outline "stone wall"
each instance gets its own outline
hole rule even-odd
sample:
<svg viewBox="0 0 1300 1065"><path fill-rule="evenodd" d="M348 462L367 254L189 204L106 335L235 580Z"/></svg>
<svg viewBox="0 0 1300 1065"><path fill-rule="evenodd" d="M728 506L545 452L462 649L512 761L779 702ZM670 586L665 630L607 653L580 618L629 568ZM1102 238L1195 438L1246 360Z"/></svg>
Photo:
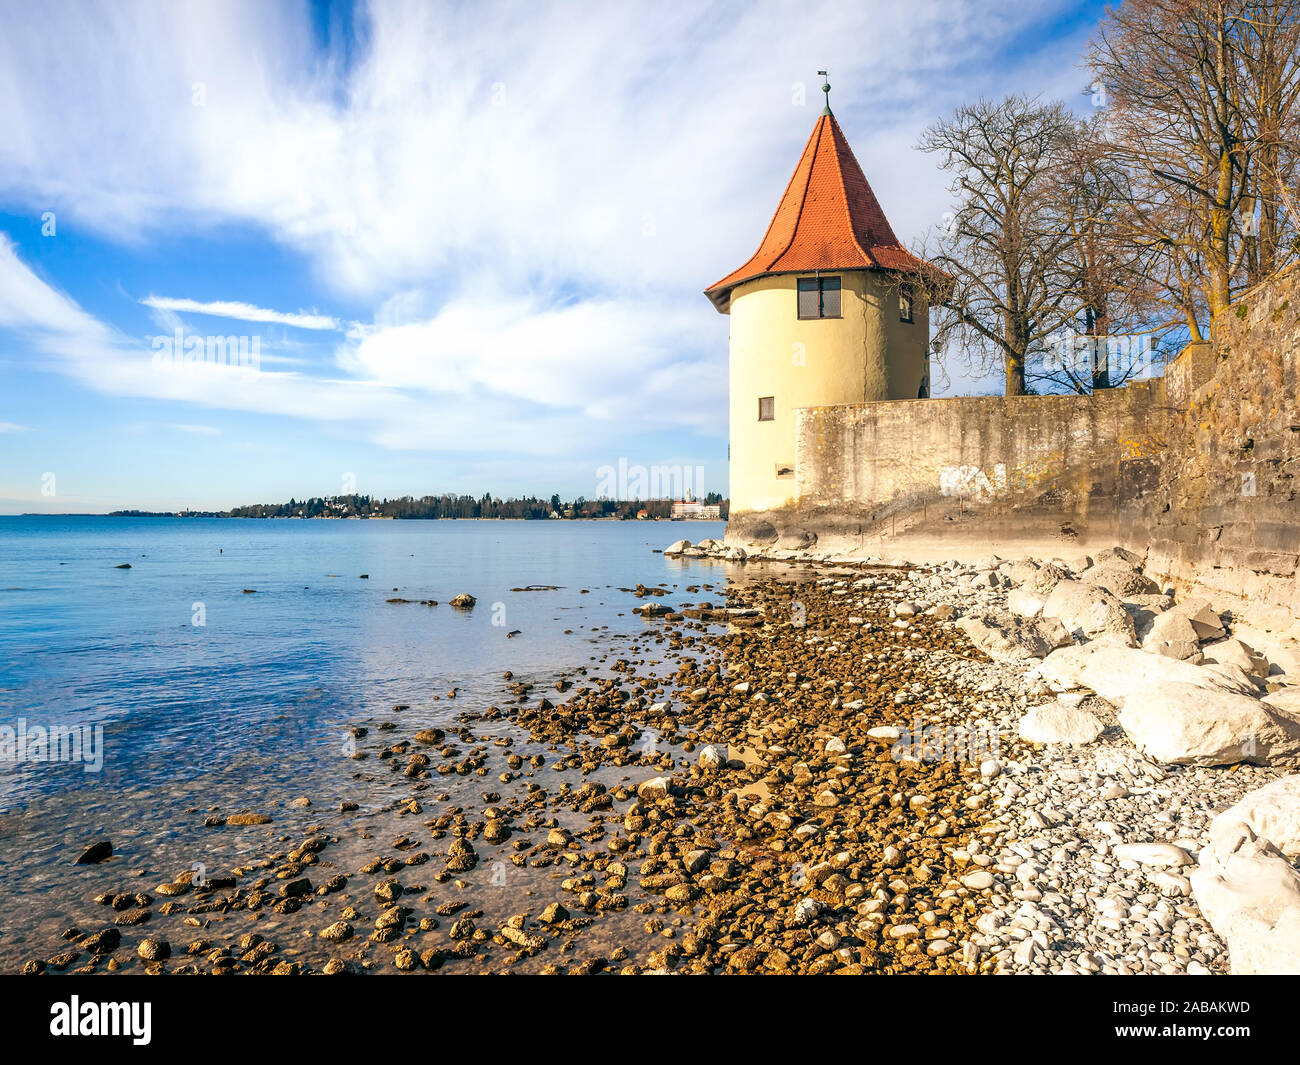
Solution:
<svg viewBox="0 0 1300 1065"><path fill-rule="evenodd" d="M1212 350L1191 353L1179 399L1153 495L1134 515L1135 538L1149 548L1148 567L1181 584L1253 604L1277 622L1300 617L1300 497L1297 492L1300 475L1300 270L1292 269L1246 295L1214 321Z"/></svg>
<svg viewBox="0 0 1300 1065"><path fill-rule="evenodd" d="M971 515L985 521L1008 512L1067 539L1114 538L1118 529L1120 468L1125 460L1153 456L1163 449L1167 416L1158 400L1159 382L1106 392L1092 399L1070 396L1020 397L978 397L809 408L798 411L796 427L796 494L801 506L866 505L878 518L932 508L946 520Z"/></svg>
<svg viewBox="0 0 1300 1065"><path fill-rule="evenodd" d="M986 398L883 402L800 409L796 418L796 504L779 511L733 515L727 540L902 555L930 546L930 553L1069 553L1118 543L1147 554L1149 571L1181 587L1207 592L1228 607L1236 599L1273 624L1290 624L1300 613L1300 497L1300 271L1292 270L1245 296L1214 323L1212 343L1189 345L1161 379L1085 396Z"/></svg>

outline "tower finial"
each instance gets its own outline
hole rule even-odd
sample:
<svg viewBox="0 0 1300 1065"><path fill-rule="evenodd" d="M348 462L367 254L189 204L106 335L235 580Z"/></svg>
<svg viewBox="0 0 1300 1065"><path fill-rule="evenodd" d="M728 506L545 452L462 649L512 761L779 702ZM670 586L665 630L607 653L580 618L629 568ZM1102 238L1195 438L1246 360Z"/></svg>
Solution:
<svg viewBox="0 0 1300 1065"><path fill-rule="evenodd" d="M825 105L823 115L831 115L832 113L829 104L829 94L831 87L827 79L822 86L822 90L825 95ZM819 70L818 74L828 79L828 73L824 70Z"/></svg>

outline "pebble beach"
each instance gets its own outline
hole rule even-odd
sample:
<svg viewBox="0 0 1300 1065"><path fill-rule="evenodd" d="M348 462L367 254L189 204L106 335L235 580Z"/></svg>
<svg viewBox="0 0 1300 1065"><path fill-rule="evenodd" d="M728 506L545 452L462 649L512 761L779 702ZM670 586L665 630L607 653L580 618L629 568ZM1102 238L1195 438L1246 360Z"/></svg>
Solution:
<svg viewBox="0 0 1300 1065"><path fill-rule="evenodd" d="M1151 756L1119 720L1129 702L1080 681L1089 664L1071 658L1089 650L1152 656L1270 700L1289 697L1289 677L1259 656L1244 667L1212 661L1233 620L1185 659L1153 649L1153 624L1181 607L1123 556L930 564L779 553L741 557L713 540L668 549L710 562L697 584L628 586L642 616L632 630L610 635L587 667L502 673L471 709L457 710L452 687L435 725L415 698L348 723L353 794L298 795L287 772L282 802L185 810L192 833L150 854L114 855L111 839L86 840L75 897L61 899L58 929L46 922L6 967L29 973L806 973L810 974L1229 973L1233 953L1198 903L1193 872L1216 845L1216 817L1288 774L1285 740L1275 740L1269 764L1180 764ZM1044 607L1060 583L1101 589L1122 611L1050 622ZM1105 570L1130 583L1115 593L1085 578ZM456 610L483 610L469 586Z"/></svg>

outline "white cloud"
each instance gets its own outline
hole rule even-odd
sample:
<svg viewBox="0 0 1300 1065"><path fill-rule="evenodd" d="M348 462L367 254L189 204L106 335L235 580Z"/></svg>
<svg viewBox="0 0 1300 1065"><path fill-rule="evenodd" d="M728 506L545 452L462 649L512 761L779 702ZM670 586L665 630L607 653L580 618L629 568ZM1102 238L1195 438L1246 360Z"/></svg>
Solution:
<svg viewBox="0 0 1300 1065"><path fill-rule="evenodd" d="M5 433L24 432L31 431L30 427L10 422L0 422L0 433Z"/></svg>
<svg viewBox="0 0 1300 1065"><path fill-rule="evenodd" d="M186 298L157 297L152 295L139 301L144 305L162 311L195 313L250 322L282 324L309 330L340 330L340 323L333 317L311 313L289 313L266 309L245 302L233 301L214 301L204 302Z"/></svg>
<svg viewBox="0 0 1300 1065"><path fill-rule="evenodd" d="M478 366L470 372L456 367L457 351L449 345L470 336L461 326L448 330L442 318L421 326L375 326L359 331L340 353L338 372L328 377L202 362L160 365L150 345L106 326L39 279L0 233L0 293L21 293L25 299L0 299L0 329L21 329L40 368L64 374L78 383L108 395L147 397L200 407L275 415L345 426L385 448L553 456L611 452L628 430L627 422L597 419L580 408L611 401L611 392L621 394L622 383L597 365L597 348L588 340L571 353L564 345L564 328L608 325L599 313L574 320L539 318L540 328L517 322L462 356ZM691 425L699 420L699 406L661 407L652 401L663 393L662 374L645 351L631 354L645 363L651 402L644 414L663 426ZM508 344L518 341L539 362L520 383L509 381ZM447 371L445 380L421 367L421 357L432 354ZM446 313L452 324L465 322L468 312L456 307ZM546 370L567 375L567 389L547 380ZM606 350L617 351L620 337L609 336Z"/></svg>
<svg viewBox="0 0 1300 1065"><path fill-rule="evenodd" d="M221 435L221 431L215 427L199 424L172 423L169 427L175 431L190 434L212 436Z"/></svg>
<svg viewBox="0 0 1300 1065"><path fill-rule="evenodd" d="M27 266L0 235L0 324L32 336L32 359L105 393L344 424L385 446L551 454L610 448L619 435L686 429L725 434L726 324L700 292L754 251L820 108L818 67L831 69L833 107L895 227L905 240L936 222L947 205L946 177L912 147L924 126L965 99L1014 91L1060 93L1073 83L1077 41L1039 52L1006 47L1073 6L998 0L919 0L905 5L771 2L717 6L374 3L357 7L366 29L349 53L319 50L306 6L255 2L82 4L51 0L7 11L0 56L0 203L21 211L55 210L60 232L81 227L128 245L247 226L299 254L342 302L375 309L368 324L347 326L331 377L309 376L306 363L268 352L259 375L209 365L160 373L144 345L97 320ZM143 301L170 331L183 311L327 331L343 324L329 314L277 312L247 301L211 302L152 296ZM239 295L269 303L252 278Z"/></svg>
<svg viewBox="0 0 1300 1065"><path fill-rule="evenodd" d="M776 2L718 8L677 5L439 5L382 1L357 9L368 25L355 65L316 50L304 8L248 2L225 4L126 4L89 8L52 3L11 11L0 51L0 194L12 202L61 208L77 222L133 241L156 232L248 221L309 256L323 276L342 290L377 296L462 273L492 272L504 293L541 283L610 290L649 286L698 299L699 290L744 259L755 247L820 106L815 69L830 64L835 109L890 214L909 223L942 214L928 199L942 192L932 162L909 148L924 125L953 104L981 92L1056 89L1075 53L1005 59L999 51L1026 28L1051 23L1053 5L922 0L905 5L807 2L794 11ZM793 107L795 82L804 84L806 104Z"/></svg>

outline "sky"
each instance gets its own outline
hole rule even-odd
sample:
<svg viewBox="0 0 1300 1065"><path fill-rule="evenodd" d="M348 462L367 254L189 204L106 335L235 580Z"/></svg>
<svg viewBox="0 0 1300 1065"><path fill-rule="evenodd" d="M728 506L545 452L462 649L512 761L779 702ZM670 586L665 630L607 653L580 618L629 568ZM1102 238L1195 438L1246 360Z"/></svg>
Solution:
<svg viewBox="0 0 1300 1065"><path fill-rule="evenodd" d="M381 497L451 493L593 497L617 464L697 470L696 492L727 491L727 322L701 293L756 248L823 105L818 69L830 70L832 107L896 232L909 245L944 219L950 178L914 146L926 126L965 102L1019 91L1089 107L1080 55L1102 12L1101 3L936 0L772 3L532 3L44 2L8 7L0 61L0 513L208 509L354 491ZM991 391L990 383L954 377L949 393Z"/></svg>

